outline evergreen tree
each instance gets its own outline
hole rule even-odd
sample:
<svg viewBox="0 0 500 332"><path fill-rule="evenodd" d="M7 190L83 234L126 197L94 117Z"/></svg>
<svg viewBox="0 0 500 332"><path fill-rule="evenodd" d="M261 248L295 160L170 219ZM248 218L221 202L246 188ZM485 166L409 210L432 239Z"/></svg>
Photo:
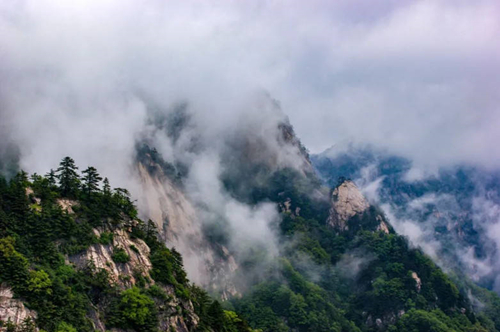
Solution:
<svg viewBox="0 0 500 332"><path fill-rule="evenodd" d="M28 318L25 318L19 331L20 332L35 332L37 331L36 326L31 317L26 317Z"/></svg>
<svg viewBox="0 0 500 332"><path fill-rule="evenodd" d="M78 168L75 164L74 160L68 156L61 160L60 167L55 171L59 173L55 176L59 179L59 184L62 196L67 197L75 197L80 183L79 177L76 171Z"/></svg>
<svg viewBox="0 0 500 332"><path fill-rule="evenodd" d="M56 186L56 175L54 170L52 168L46 175L46 177L48 181L50 186Z"/></svg>
<svg viewBox="0 0 500 332"><path fill-rule="evenodd" d="M99 183L102 179L97 172L96 168L95 168L91 166L82 172L84 174L83 179L83 188L86 194L89 196L94 192L99 191Z"/></svg>
<svg viewBox="0 0 500 332"><path fill-rule="evenodd" d="M105 176L103 183L103 192L106 197L112 196L111 195L111 189L108 178L106 177Z"/></svg>
<svg viewBox="0 0 500 332"><path fill-rule="evenodd" d="M5 332L17 332L17 328L15 324L11 321L10 316L9 318L4 328L5 328Z"/></svg>

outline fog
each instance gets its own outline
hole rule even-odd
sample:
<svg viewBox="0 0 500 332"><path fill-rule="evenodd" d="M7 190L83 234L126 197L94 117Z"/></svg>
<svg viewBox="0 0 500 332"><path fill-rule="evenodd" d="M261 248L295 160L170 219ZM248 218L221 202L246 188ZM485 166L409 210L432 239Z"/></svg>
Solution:
<svg viewBox="0 0 500 332"><path fill-rule="evenodd" d="M137 141L147 138L169 162L182 161L191 168L185 189L195 204L205 204L204 219L222 218L231 224L236 252L255 241L264 243L271 254L277 251L271 226L278 217L278 210L266 203L256 206L248 206L229 196L221 186L220 175L233 164L226 163L224 155L240 135L258 145L265 141L265 148L254 153L255 159L272 160L273 167L287 166L304 167L298 149L285 147L277 139L276 125L289 118L302 142L314 153L343 140L369 143L413 160L420 170L408 177L417 177L438 167L464 163L494 169L500 167L500 153L496 145L500 138L500 67L499 60L500 6L497 1L387 1L375 4L357 0L326 1L256 2L128 0L74 1L23 0L1 2L0 7L0 144L1 170L12 162L29 172L45 173L67 155L71 155L82 169L92 164L116 186L130 188L134 196L141 195L133 167ZM184 102L192 118L190 125L176 140L164 135L150 122L152 111L167 115ZM404 235L411 224L403 222L399 229ZM491 209L479 209L489 216L497 216ZM376 195L376 183L365 191Z"/></svg>
<svg viewBox="0 0 500 332"><path fill-rule="evenodd" d="M187 99L209 127L225 128L243 108L254 91L264 89L280 102L306 145L312 152L318 152L338 141L347 138L383 146L425 164L468 162L498 167L500 158L495 147L500 119L498 86L500 74L498 59L500 48L496 42L499 31L500 7L496 1L423 1L387 2L369 5L355 1L271 2L262 3L209 1L201 3L194 1L91 1L67 3L29 0L17 2L5 2L0 5L1 80L2 112L7 114L23 154L22 167L32 170L45 170L50 162L71 151L85 163L97 163L94 151L104 149L111 160L126 153L144 115L144 96L151 96L165 105Z"/></svg>

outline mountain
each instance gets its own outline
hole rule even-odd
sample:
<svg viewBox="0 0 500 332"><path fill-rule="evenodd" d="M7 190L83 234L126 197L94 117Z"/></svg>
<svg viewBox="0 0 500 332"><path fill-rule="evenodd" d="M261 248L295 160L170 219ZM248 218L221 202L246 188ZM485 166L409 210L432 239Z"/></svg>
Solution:
<svg viewBox="0 0 500 332"><path fill-rule="evenodd" d="M88 178L81 181L82 185L64 193L63 185L57 187L51 174L45 177L34 174L29 180L27 174L22 172L7 183L2 177L0 184L0 264L1 268L0 331L38 331L38 327L48 331L159 331L220 330L219 325L228 331L250 331L234 312L225 311L202 290L189 282L183 269L182 256L174 249L168 249L159 235L156 227L151 221L145 222L137 218L137 212L125 189L117 188L112 191L107 183L102 190L85 190L92 181ZM60 180L70 173L70 181L81 182L71 168L59 171ZM94 180L100 178L96 172Z"/></svg>
<svg viewBox="0 0 500 332"><path fill-rule="evenodd" d="M134 180L133 197L123 188L112 189L92 166L80 173L71 157L64 158L58 169L43 176L21 172L8 181L0 180L0 280L1 284L0 317L4 329L10 331L128 331L399 331L500 331L500 299L496 294L446 272L427 255L398 233L397 223L350 179L340 178L326 187L312 166L319 167L315 156L310 157L276 102L266 96L255 105L267 116L242 117L230 131L214 134L190 115L188 104L181 104L168 111L151 107L147 129L138 137L130 174Z"/></svg>
<svg viewBox="0 0 500 332"><path fill-rule="evenodd" d="M466 275L482 286L499 291L498 268L500 260L495 228L500 209L500 172L464 165L442 168L425 175L407 159L369 146L357 145L352 143L335 146L318 155L312 156L312 161L320 176L330 185L334 185L339 177L352 178L374 202L382 206L387 214L391 216L393 225L403 234L408 236L415 244L420 246L444 268Z"/></svg>

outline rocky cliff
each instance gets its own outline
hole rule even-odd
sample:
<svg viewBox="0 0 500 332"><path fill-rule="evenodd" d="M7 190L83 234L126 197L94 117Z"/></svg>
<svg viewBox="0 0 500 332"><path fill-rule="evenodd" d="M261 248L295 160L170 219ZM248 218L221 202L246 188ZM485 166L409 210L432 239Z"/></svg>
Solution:
<svg viewBox="0 0 500 332"><path fill-rule="evenodd" d="M10 322L16 325L22 325L27 319L31 319L35 320L37 316L35 312L28 309L20 299L16 299L11 288L6 284L0 284L0 322ZM3 331L1 324L0 326L0 331Z"/></svg>
<svg viewBox="0 0 500 332"><path fill-rule="evenodd" d="M150 274L152 267L150 259L150 249L144 241L130 236L130 229L126 224L125 227L112 230L103 228L92 230L99 239L105 236L111 239L108 244L94 244L83 252L67 258L77 269L97 271L106 271L110 284L124 290L136 286L140 279L146 282L146 287L156 284ZM155 300L158 311L158 326L161 331L173 330L181 332L191 331L198 323L199 318L194 312L193 304L188 300L182 300L176 295L174 286L158 285L168 297L167 301ZM103 332L107 331L102 313L106 311L105 303L92 309L89 315L95 330ZM118 249L127 256L126 261L117 261L115 256ZM119 332L124 331L121 329L115 328L110 331ZM133 220L128 222L134 224Z"/></svg>
<svg viewBox="0 0 500 332"><path fill-rule="evenodd" d="M368 209L370 205L361 192L353 182L349 180L346 180L334 189L331 194L331 207L329 212L329 216L327 221L329 225L340 231L349 230L348 220L357 215L360 215Z"/></svg>
<svg viewBox="0 0 500 332"><path fill-rule="evenodd" d="M374 206L371 205L353 181L349 180L345 180L331 191L330 200L330 205L329 214L327 220L327 224L333 228L338 232L356 231L362 229L373 231L379 231L388 234L392 232L392 228L387 221L383 213Z"/></svg>
<svg viewBox="0 0 500 332"><path fill-rule="evenodd" d="M164 161L155 161L152 155L153 151L148 149L138 157L137 170L142 185L139 204L144 212L145 217L152 220L157 226L161 235L167 246L176 248L183 256L184 264L191 280L204 287L220 293L223 298L239 294L232 280L233 272L237 270L238 265L228 249L220 244L207 241L203 232L201 220L196 212L196 208L186 195L180 183L172 178L165 169Z"/></svg>

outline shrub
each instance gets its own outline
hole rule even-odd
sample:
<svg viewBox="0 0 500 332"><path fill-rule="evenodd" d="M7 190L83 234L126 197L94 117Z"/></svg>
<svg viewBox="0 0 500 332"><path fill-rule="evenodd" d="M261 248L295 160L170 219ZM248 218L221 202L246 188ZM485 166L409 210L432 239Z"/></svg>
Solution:
<svg viewBox="0 0 500 332"><path fill-rule="evenodd" d="M123 248L115 248L112 255L112 258L115 263L126 263L130 261L130 257Z"/></svg>
<svg viewBox="0 0 500 332"><path fill-rule="evenodd" d="M112 232L102 232L99 239L99 243L103 244L104 245L108 245L112 244L114 235Z"/></svg>

